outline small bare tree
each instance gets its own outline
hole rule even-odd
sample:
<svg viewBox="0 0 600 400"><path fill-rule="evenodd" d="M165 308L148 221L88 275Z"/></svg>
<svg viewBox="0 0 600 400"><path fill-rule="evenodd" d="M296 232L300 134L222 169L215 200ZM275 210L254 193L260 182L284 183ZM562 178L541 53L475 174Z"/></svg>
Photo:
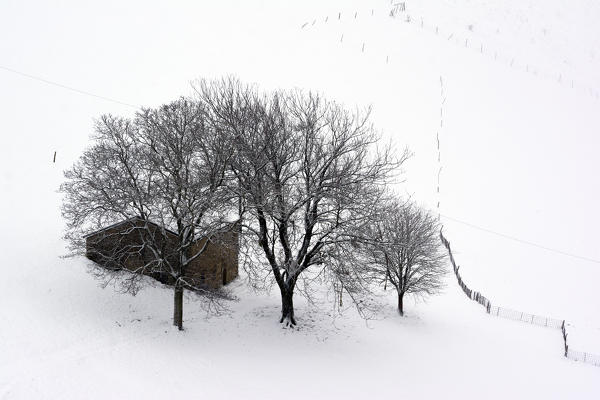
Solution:
<svg viewBox="0 0 600 400"><path fill-rule="evenodd" d="M334 102L325 99L317 94L298 91L282 91L262 93L232 78L219 81L201 81L195 87L216 129L226 132L234 148L231 167L237 181L235 189L245 204L244 232L255 239L250 242L261 256L250 267L271 272L281 292L282 309L280 322L295 325L293 297L297 283L302 273L311 267L324 268L335 267L337 271L345 271L344 276L360 278L360 266L353 262L356 258L338 259L358 238L359 227L371 218L385 185L408 154L395 158L389 147L377 148L379 138L369 122L369 112L351 112Z"/></svg>
<svg viewBox="0 0 600 400"><path fill-rule="evenodd" d="M439 238L439 225L433 215L411 202L402 203L397 200L389 200L380 209L380 215L368 226L367 234L372 240L367 246L370 253L370 263L374 279L378 282L387 286L388 281L396 289L398 300L398 312L404 316L404 309L403 302L405 294L409 293L418 296L428 296L439 292L444 287L443 278L447 271L445 264L446 254L443 250Z"/></svg>
<svg viewBox="0 0 600 400"><path fill-rule="evenodd" d="M62 211L67 223L67 237L74 254L83 254L86 247L84 237L91 232L120 221L129 221L124 230L106 232L113 238L101 237L95 245L101 246L104 263L127 273L115 273L105 267L100 275L110 280L119 277L124 289L135 294L143 275L166 276L174 288L174 325L183 328L183 288L191 289L208 298L211 304L218 306L224 294L186 277L186 268L205 251L212 237L227 227L233 204L226 188L226 174L230 153L220 134L205 123L204 111L198 102L183 98L156 109L142 109L133 120L105 114L97 121L92 145L72 168L65 172L66 182L60 187L65 196ZM132 267L121 268L126 259L135 256L144 261ZM207 238L201 246L197 240L201 238Z"/></svg>

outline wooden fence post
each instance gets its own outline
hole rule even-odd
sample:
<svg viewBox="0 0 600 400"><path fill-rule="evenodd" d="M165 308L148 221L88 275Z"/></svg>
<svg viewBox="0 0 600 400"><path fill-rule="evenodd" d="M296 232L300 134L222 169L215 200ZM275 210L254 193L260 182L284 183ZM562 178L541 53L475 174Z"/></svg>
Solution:
<svg viewBox="0 0 600 400"><path fill-rule="evenodd" d="M567 338L568 334L566 333L565 324L565 320L563 320L562 323L561 329L562 331L564 343L564 356L567 357L568 357L568 349Z"/></svg>

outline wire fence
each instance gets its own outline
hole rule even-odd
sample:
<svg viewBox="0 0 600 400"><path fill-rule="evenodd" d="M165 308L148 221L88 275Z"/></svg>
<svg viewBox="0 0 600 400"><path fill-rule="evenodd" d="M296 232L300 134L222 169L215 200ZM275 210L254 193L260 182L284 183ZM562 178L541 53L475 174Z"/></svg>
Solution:
<svg viewBox="0 0 600 400"><path fill-rule="evenodd" d="M421 29L429 31L437 35L462 46L473 49L479 53L492 57L495 62L503 63L512 68L520 68L528 73L554 81L560 84L567 84L573 89L582 89L598 100L600 96L600 91L588 82L578 82L565 76L562 72L554 71L555 72L546 71L530 63L505 54L501 51L490 49L482 43L471 43L468 38L462 38L454 32L443 32L437 24L426 24L423 18L415 17L405 13L406 9L405 2L395 3L391 0L391 7L386 8L385 14L411 25L419 25ZM490 300L482 294L469 288L462 278L451 250L450 244L440 231L440 238L448 253L459 286L468 298L483 306L490 315L554 329L560 329L562 333L565 357L572 360L600 366L600 355L593 354L569 349L567 328L568 324L563 320L528 313L498 306L493 306ZM438 220L440 216L440 176L442 171L440 145L440 131L443 127L444 106L445 98L443 80L440 76L440 95L441 99L440 112L440 126L436 136L437 141L438 159L437 200ZM363 16L374 17L376 10L372 8L363 12L355 11L349 14L338 12L331 20L339 20L347 18L355 20ZM321 23L321 18L302 24L301 29ZM365 53L366 44L363 40L360 44L360 53ZM385 61L386 65L390 63L390 56L386 54ZM327 15L322 21L326 25L330 19ZM339 43L344 43L344 34L342 32Z"/></svg>
<svg viewBox="0 0 600 400"><path fill-rule="evenodd" d="M567 339L568 335L566 328L567 325L564 320L561 327L564 345L564 354L566 358L576 361L587 363L596 366L600 367L600 355L595 354L581 351L574 350L570 350Z"/></svg>
<svg viewBox="0 0 600 400"><path fill-rule="evenodd" d="M463 280L459 272L460 267L456 263L449 242L443 235L440 231L440 238L443 244L448 251L450 260L458 283L465 295L485 307L488 313L491 306L491 302L484 296L480 293L470 289Z"/></svg>
<svg viewBox="0 0 600 400"><path fill-rule="evenodd" d="M491 306L489 312L489 314L503 318L508 319L529 323L534 325L553 328L557 329L561 329L564 320L542 316L537 315L523 312L503 307Z"/></svg>
<svg viewBox="0 0 600 400"><path fill-rule="evenodd" d="M541 67L525 59L523 55L518 56L509 54L502 46L494 48L487 45L473 37L467 37L456 32L449 31L435 23L428 23L424 18L407 12L405 2L393 3L389 6L382 8L370 8L348 12L338 12L331 20L328 16L315 18L302 24L299 29L310 28L316 25L326 24L330 21L350 20L357 21L365 17L373 17L384 15L403 23L417 27L434 35L445 41L451 42L458 46L470 49L498 63L503 64L510 68L521 70L536 77L555 82L556 84L568 86L572 89L577 89L588 94L593 98L600 101L600 91L595 82L578 80L580 75L575 71L565 72L560 69L553 70L550 66ZM361 41L360 50L365 53L366 42ZM385 63L390 64L390 57L388 53L385 58ZM342 43L344 36L342 32L340 43Z"/></svg>
<svg viewBox="0 0 600 400"><path fill-rule="evenodd" d="M444 108L445 101L446 99L445 95L443 78L440 74L440 125L438 130L436 134L437 152L438 173L437 174L437 190L436 188L437 196L437 200L438 222L441 218L440 205L441 201L440 188L440 179L442 171L441 155L440 140L440 134L442 130L443 126Z"/></svg>
<svg viewBox="0 0 600 400"><path fill-rule="evenodd" d="M587 353L585 352L569 350L566 357L569 359L594 365L600 367L600 356L598 355Z"/></svg>
<svg viewBox="0 0 600 400"><path fill-rule="evenodd" d="M552 328L561 330L564 348L564 356L570 360L582 362L600 367L600 355L579 351L569 349L568 341L567 324L565 320L542 316L502 307L492 305L489 299L488 299L479 292L471 290L464 282L459 272L460 268L456 263L451 249L450 242L444 237L442 232L440 232L440 238L443 244L447 249L452 266L459 285L467 297L483 306L488 314L499 317L527 323L534 325Z"/></svg>

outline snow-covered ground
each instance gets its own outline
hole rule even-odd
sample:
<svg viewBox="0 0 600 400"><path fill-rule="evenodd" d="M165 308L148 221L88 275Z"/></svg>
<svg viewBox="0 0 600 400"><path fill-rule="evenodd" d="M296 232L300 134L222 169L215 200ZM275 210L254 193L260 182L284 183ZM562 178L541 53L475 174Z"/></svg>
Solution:
<svg viewBox="0 0 600 400"><path fill-rule="evenodd" d="M170 325L171 290L161 288L147 289L134 298L98 288L95 282L82 270L80 261L53 265L53 273L29 282L26 296L16 284L3 291L9 300L2 312L2 320L11 322L2 331L2 396L7 399L56 398L167 398L181 396L216 398L279 398L284 391L289 398L380 398L398 395L398 391L409 398L525 398L595 398L598 372L594 367L571 362L561 357L561 339L558 331L525 325L488 316L474 303L466 301L453 285L447 293L425 304L410 305L407 318L398 318L391 301L378 320L365 323L351 311L338 315L327 301L310 307L300 302L298 309L300 328L296 331L282 329L277 320L279 309L277 297L249 293L241 281L234 284L241 301L233 304L231 314L207 318L198 301L189 296L185 302L186 331L180 333Z"/></svg>
<svg viewBox="0 0 600 400"><path fill-rule="evenodd" d="M0 66L134 105L156 105L190 91L189 80L231 73L267 88L296 86L319 90L349 105L374 105L373 119L387 138L414 151L399 189L434 209L439 199L444 224L466 283L491 299L494 304L568 320L575 326L570 337L572 348L600 354L600 274L598 238L600 182L597 178L600 120L600 29L600 5L593 1L564 2L456 0L406 1L406 10L390 18L390 2L274 2L189 4L183 1L155 4L128 2L37 4L7 2L0 5ZM409 304L406 319L395 315L392 293L379 319L365 323L351 309L339 316L325 296L315 307L298 300L299 331L282 329L277 322L278 295L250 293L242 278L233 284L238 298L227 315L207 317L198 299L188 295L185 306L185 333L170 328L172 292L160 286L150 287L133 297L100 287L86 271L85 260L58 258L65 253L57 190L63 171L79 156L91 133L92 119L106 112L131 115L135 108L53 86L0 69L0 103L3 125L0 142L0 249L2 253L0 295L0 398L158 398L180 396L231 398L411 397L416 398L599 398L600 369L562 358L562 339L558 331L491 317L481 307L465 298L449 275L447 292L424 303ZM457 221L582 257L575 258L519 242ZM442 165L440 196L436 194L437 172ZM436 134L440 137L441 164L437 162Z"/></svg>

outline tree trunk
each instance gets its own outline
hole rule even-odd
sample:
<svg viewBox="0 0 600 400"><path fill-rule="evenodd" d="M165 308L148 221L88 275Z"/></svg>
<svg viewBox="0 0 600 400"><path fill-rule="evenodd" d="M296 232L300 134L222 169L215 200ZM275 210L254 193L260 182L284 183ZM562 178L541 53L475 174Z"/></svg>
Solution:
<svg viewBox="0 0 600 400"><path fill-rule="evenodd" d="M285 322L286 326L292 326L297 324L294 317L293 294L293 285L290 289L289 285L280 287L282 302L282 312L281 316L280 323L284 323Z"/></svg>
<svg viewBox="0 0 600 400"><path fill-rule="evenodd" d="M403 299L404 293L399 293L398 296L398 311L400 315L400 316L404 316L403 305Z"/></svg>
<svg viewBox="0 0 600 400"><path fill-rule="evenodd" d="M179 331L183 330L183 289L178 282L176 283L174 293L174 306L173 325L178 327Z"/></svg>

